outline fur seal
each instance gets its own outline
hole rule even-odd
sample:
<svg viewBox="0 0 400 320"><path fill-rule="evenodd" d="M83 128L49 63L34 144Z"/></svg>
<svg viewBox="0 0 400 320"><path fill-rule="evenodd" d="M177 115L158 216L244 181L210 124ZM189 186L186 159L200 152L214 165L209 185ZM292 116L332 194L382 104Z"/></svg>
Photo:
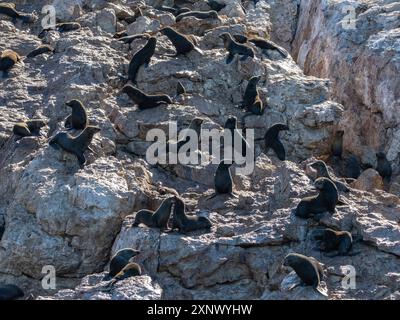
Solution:
<svg viewBox="0 0 400 320"><path fill-rule="evenodd" d="M207 3L209 7L213 10L218 12L222 10L222 9L226 7L226 4L224 3L220 3L214 0L207 0Z"/></svg>
<svg viewBox="0 0 400 320"><path fill-rule="evenodd" d="M248 41L252 43L257 47L263 50L269 50L278 51L284 59L288 57L288 53L284 49L280 47L272 41L268 40L258 37L253 37L248 40Z"/></svg>
<svg viewBox="0 0 400 320"><path fill-rule="evenodd" d="M78 159L79 164L82 169L86 163L86 159L83 153L88 149L94 135L101 130L99 127L88 125L78 136L74 137L66 132L59 132L50 140L49 144L54 148L58 149L59 146L64 150L75 155Z"/></svg>
<svg viewBox="0 0 400 320"><path fill-rule="evenodd" d="M135 250L130 248L126 248L118 251L112 258L110 262L108 277L113 277L117 275L120 271L124 269L125 266L129 263L131 258L141 253L137 250Z"/></svg>
<svg viewBox="0 0 400 320"><path fill-rule="evenodd" d="M282 143L279 139L279 132L283 130L289 130L289 127L286 125L281 123L277 123L270 127L267 131L264 137L265 143L266 153L270 148L273 149L277 156L279 160L284 161L285 161L286 157L286 154L285 149Z"/></svg>
<svg viewBox="0 0 400 320"><path fill-rule="evenodd" d="M237 54L242 56L241 61L242 61L246 60L248 56L249 57L254 58L255 55L253 49L248 46L244 44L241 44L235 41L229 33L224 33L219 36L219 37L223 39L224 46L225 48L228 52L228 56L226 61L226 65L227 64L231 63L234 58L235 55Z"/></svg>
<svg viewBox="0 0 400 320"><path fill-rule="evenodd" d="M314 240L317 240L317 249L321 251L328 252L336 251L331 257L338 255L347 255L352 248L353 240L351 233L346 231L337 231L327 228L325 229L318 229L313 231L311 235Z"/></svg>
<svg viewBox="0 0 400 320"><path fill-rule="evenodd" d="M159 95L148 95L144 93L144 92L133 86L128 84L123 87L122 92L127 94L132 101L137 104L139 109L143 110L156 107L163 104L165 105L172 104L172 100L169 96L165 94Z"/></svg>
<svg viewBox="0 0 400 320"><path fill-rule="evenodd" d="M182 95L186 94L186 90L182 83L179 80L177 84L176 97L177 97L181 95Z"/></svg>
<svg viewBox="0 0 400 320"><path fill-rule="evenodd" d="M264 108L263 103L260 98L258 90L257 85L261 78L261 76L253 76L249 81L247 85L243 99L242 105L239 107L243 108L247 111L251 113L249 114L262 115L264 112Z"/></svg>
<svg viewBox="0 0 400 320"><path fill-rule="evenodd" d="M392 168L390 162L387 160L386 155L384 152L378 152L377 154L376 152L377 161L377 165L376 170L382 178L386 183L390 182L392 174Z"/></svg>
<svg viewBox="0 0 400 320"><path fill-rule="evenodd" d="M125 43L125 44L129 44L133 42L134 40L139 39L143 39L143 38L147 40L150 38L150 35L146 33L142 33L144 34L137 34L128 36L123 36L118 38L118 41L121 41Z"/></svg>
<svg viewBox="0 0 400 320"><path fill-rule="evenodd" d="M136 79L137 73L141 65L145 65L146 67L149 65L151 58L155 52L156 44L157 41L155 37L150 37L146 44L145 43L144 47L137 51L133 56L131 60L129 65L128 76L128 80L130 80L134 83L136 83Z"/></svg>
<svg viewBox="0 0 400 320"><path fill-rule="evenodd" d="M67 102L66 105L72 109L72 114L67 117L65 121L65 127L69 129L81 130L85 128L86 128L89 123L87 117L87 115L86 110L81 101L74 99L72 100Z"/></svg>
<svg viewBox="0 0 400 320"><path fill-rule="evenodd" d="M314 258L295 253L289 253L285 258L283 264L285 266L291 267L296 273L302 281L303 285L310 286L314 287L316 289L320 286L320 281L323 277L323 269L320 263Z"/></svg>
<svg viewBox="0 0 400 320"><path fill-rule="evenodd" d="M179 197L175 197L175 202L173 212L173 229L177 228L180 231L184 233L201 229L210 229L212 225L211 221L205 217L191 216L187 216L185 212L185 204L183 200Z"/></svg>
<svg viewBox="0 0 400 320"><path fill-rule="evenodd" d="M171 7L163 5L155 7L155 9L162 11L168 12L173 14L175 17L179 15L180 14L191 11L189 8L185 7L179 8L181 7Z"/></svg>
<svg viewBox="0 0 400 320"><path fill-rule="evenodd" d="M340 181L333 179L330 175L327 167L324 161L320 160L318 160L311 164L311 167L316 170L317 174L317 178L323 177L327 178L333 182L339 191L345 192L349 192L350 190L346 185L346 184Z"/></svg>
<svg viewBox="0 0 400 320"><path fill-rule="evenodd" d="M241 154L244 158L246 155L248 150L250 150L250 147L248 143L244 137L240 133L238 130L237 125L237 118L234 116L229 116L224 125L224 129L226 129L230 131L231 132L232 146L235 146L235 136L238 136L241 141L242 141L241 146Z"/></svg>
<svg viewBox="0 0 400 320"><path fill-rule="evenodd" d="M338 191L334 183L330 180L326 178L319 178L315 180L314 185L319 191L318 195L307 197L302 199L298 205L295 211L295 216L306 219L318 214L328 211L332 214L335 212L335 208L339 200L338 195Z"/></svg>
<svg viewBox="0 0 400 320"><path fill-rule="evenodd" d="M119 32L116 32L113 36L114 39L119 39L123 37L127 37L128 35L127 31L125 30L123 30Z"/></svg>
<svg viewBox="0 0 400 320"><path fill-rule="evenodd" d="M33 14L28 14L20 12L19 13L16 9L15 4L11 3L0 3L0 14L6 15L14 20L18 19L20 20L24 23L30 23L35 22L36 18Z"/></svg>
<svg viewBox="0 0 400 320"><path fill-rule="evenodd" d="M21 60L19 55L14 51L12 50L7 49L3 51L2 50L0 57L0 71L2 71L6 73L18 62Z"/></svg>
<svg viewBox="0 0 400 320"><path fill-rule="evenodd" d="M47 125L47 121L42 119L31 119L33 120L28 120L24 122L16 123L13 128L13 133L18 136L23 137L37 135L41 134L40 133L40 129L45 126Z"/></svg>
<svg viewBox="0 0 400 320"><path fill-rule="evenodd" d="M129 262L114 278L114 280L118 280L117 281L126 279L130 277L136 276L140 276L142 273L140 266L136 263L132 262Z"/></svg>
<svg viewBox="0 0 400 320"><path fill-rule="evenodd" d="M196 47L191 41L188 37L178 32L172 28L168 27L164 28L159 31L164 35L167 36L174 46L176 50L176 56L183 54L189 53L191 51L195 49L201 54L201 50L197 48Z"/></svg>
<svg viewBox="0 0 400 320"><path fill-rule="evenodd" d="M201 126L204 121L204 119L197 117L196 116L191 122L188 128L189 129L195 131L198 138L198 142L200 143L201 135ZM190 141L190 137L189 136L185 136L187 137L181 139L176 142L173 142L177 144L177 152L179 153L181 147ZM170 149L171 144L169 141L167 144L166 152L168 153ZM193 151L195 150L190 150Z"/></svg>
<svg viewBox="0 0 400 320"><path fill-rule="evenodd" d="M214 178L214 182L215 190L214 194L207 199L211 199L220 194L228 194L232 196L236 197L233 192L233 180L231 175L230 168L233 163L233 161L224 159L220 163L217 168Z"/></svg>
<svg viewBox="0 0 400 320"><path fill-rule="evenodd" d="M347 178L357 179L360 176L361 172L360 162L358 158L359 157L353 156L355 155L350 155L349 157L345 159L344 164L342 171L342 175Z"/></svg>
<svg viewBox="0 0 400 320"><path fill-rule="evenodd" d="M151 228L160 228L161 231L167 229L168 222L171 214L171 210L172 206L175 201L175 197L173 196L164 200L156 211L154 212L150 210L144 209L141 210L136 213L135 220L132 226L135 227L142 223Z"/></svg>
<svg viewBox="0 0 400 320"><path fill-rule="evenodd" d="M0 301L13 300L15 300L24 296L24 294L23 292L18 286L10 284L0 284Z"/></svg>
<svg viewBox="0 0 400 320"><path fill-rule="evenodd" d="M339 158L342 158L343 146L343 138L344 132L343 130L339 130L335 132L334 139L331 148L332 155Z"/></svg>
<svg viewBox="0 0 400 320"><path fill-rule="evenodd" d="M191 11L182 13L177 16L176 17L175 21L178 22L180 22L183 18L188 17L194 17L201 20L206 19L218 19L219 17L217 12L213 10L209 11L204 11L206 12L200 11Z"/></svg>
<svg viewBox="0 0 400 320"><path fill-rule="evenodd" d="M42 45L36 48L27 55L27 58L33 58L39 55L49 52L54 53L54 48L52 46L48 45Z"/></svg>
<svg viewBox="0 0 400 320"><path fill-rule="evenodd" d="M38 36L39 38L43 38L47 31L55 30L61 33L63 33L78 30L82 27L81 26L78 22L66 22L64 23L58 23L53 26L55 27L52 27L46 28L41 31Z"/></svg>

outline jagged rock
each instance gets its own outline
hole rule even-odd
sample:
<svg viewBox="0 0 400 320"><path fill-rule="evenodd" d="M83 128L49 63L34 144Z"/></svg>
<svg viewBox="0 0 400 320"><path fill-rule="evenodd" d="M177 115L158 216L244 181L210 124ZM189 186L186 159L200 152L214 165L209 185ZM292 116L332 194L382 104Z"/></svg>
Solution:
<svg viewBox="0 0 400 320"><path fill-rule="evenodd" d="M381 177L377 171L373 169L367 169L359 176L357 180L352 183L352 187L362 190L370 192L374 192L376 189L381 190L383 189L383 181Z"/></svg>

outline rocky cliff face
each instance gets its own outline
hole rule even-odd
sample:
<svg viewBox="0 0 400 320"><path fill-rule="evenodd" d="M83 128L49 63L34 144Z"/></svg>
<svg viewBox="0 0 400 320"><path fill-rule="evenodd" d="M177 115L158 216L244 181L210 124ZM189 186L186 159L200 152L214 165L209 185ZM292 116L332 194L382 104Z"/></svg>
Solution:
<svg viewBox="0 0 400 320"><path fill-rule="evenodd" d="M218 20L185 19L176 25L172 14L153 9L156 1L63 1L72 11L58 19L66 21L72 18L81 23L82 29L66 33L49 32L43 41L55 47L55 53L30 59L24 57L42 42L37 36L41 29L39 24L27 25L5 19L0 21L0 50L13 49L22 56L22 61L11 70L9 76L0 80L0 180L0 280L17 284L41 299L258 299L324 298L311 288L285 289L281 281L287 279L287 271L281 268L282 258L291 251L313 256L325 264L329 299L352 298L398 298L400 203L398 197L379 190L381 180L375 171L363 173L351 193L340 195L346 204L338 208L333 216L326 214L321 221L322 225L351 231L357 240L354 251L362 252L354 256L328 258L315 249L309 234L319 226L314 222L295 218L292 210L303 197L316 193L308 165L316 157L329 153L332 136L348 109L330 99L329 80L307 76L291 57L283 59L278 52L268 51L266 55L256 48L256 58L225 64L227 54L219 35L226 32L250 35L269 36L286 48L300 46L299 29L305 23L303 14L298 15L298 1L263 1L244 3L244 11L239 0L227 0ZM260 95L267 107L264 115L247 117L240 126L255 129L256 138L263 137L268 127L277 122L289 124L290 131L280 134L288 155L288 161L280 162L272 152L264 153L262 144L256 146L256 167L251 176L234 175L236 198L220 196L210 200L205 199L212 194L216 164L152 166L144 157L151 142L145 140L147 132L154 128L168 129L168 121L177 121L179 129L186 127L196 115L206 119L202 127L220 129L230 114L242 119L243 111L238 108L248 81L253 75L261 75ZM154 31L172 25L182 32L193 34L203 53L193 52L178 58L168 56L174 49L166 37L158 33L156 52L147 68L141 68L137 76L138 87L148 93L166 93L174 97L178 80L185 85L187 94L174 100L174 104L140 112L121 91L130 58L147 41L139 39L127 45L112 37L114 32L126 29L129 34ZM210 232L199 231L183 234L131 226L135 211L145 208L154 210L170 194L179 193L186 203L188 213L206 216L214 223ZM87 151L88 164L81 170L74 156L49 148L48 139L63 128L63 121L69 112L64 102L79 98L87 108L91 123L102 128L92 142L93 153ZM112 254L127 246L142 251L134 260L143 267L145 276L123 280L106 293L101 278ZM40 137L29 137L18 140L11 134L14 123L30 118L46 118L49 122ZM42 268L47 265L55 266L58 289L69 288L56 293L41 288ZM353 265L357 273L357 289L344 290L341 283L347 265ZM42 12L40 7L52 1L34 2L16 1L19 10ZM129 25L120 18L127 12L134 12L140 6L143 14ZM188 5L194 9L209 10L204 0Z"/></svg>

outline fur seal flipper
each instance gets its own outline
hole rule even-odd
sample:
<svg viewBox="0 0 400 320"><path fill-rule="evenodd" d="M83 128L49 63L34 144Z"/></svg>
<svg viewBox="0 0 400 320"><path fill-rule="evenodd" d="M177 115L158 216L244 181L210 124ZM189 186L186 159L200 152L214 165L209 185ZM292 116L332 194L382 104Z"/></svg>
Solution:
<svg viewBox="0 0 400 320"><path fill-rule="evenodd" d="M229 33L224 33L219 36L223 39L225 49L228 51L228 56L226 62L227 64L231 63L235 55L237 54L242 56L241 60L243 61L247 59L247 57L255 58L254 57L255 55L253 49L248 46L244 44L241 44L235 41Z"/></svg>
<svg viewBox="0 0 400 320"><path fill-rule="evenodd" d="M175 202L173 212L173 229L177 228L180 231L184 233L201 229L210 229L212 225L211 221L205 217L191 216L187 216L185 212L185 205L183 200L179 197L175 197Z"/></svg>
<svg viewBox="0 0 400 320"><path fill-rule="evenodd" d="M10 300L14 300L20 298L24 296L24 293L18 286L10 284L0 284L0 301Z"/></svg>
<svg viewBox="0 0 400 320"><path fill-rule="evenodd" d="M166 229L171 214L171 210L172 206L176 199L172 196L164 200L159 207L155 212L151 211L152 210L143 209L137 212L135 216L135 220L132 226L135 227L142 223L151 228L159 228L162 230Z"/></svg>
<svg viewBox="0 0 400 320"><path fill-rule="evenodd" d="M295 253L291 253L286 256L282 265L291 267L296 273L305 285L313 287L317 289L320 285L320 281L323 277L323 270L321 265L316 259L299 254Z"/></svg>
<svg viewBox="0 0 400 320"><path fill-rule="evenodd" d="M164 94L160 95L148 95L143 92L137 88L130 85L125 85L122 90L122 92L127 94L134 103L137 104L139 109L142 110L156 107L163 104L165 105L173 103L171 99L168 95Z"/></svg>
<svg viewBox="0 0 400 320"><path fill-rule="evenodd" d="M270 148L273 149L277 156L282 162L286 159L286 154L285 149L282 143L279 139L279 132L283 130L289 130L289 128L286 124L277 123L270 127L267 131L264 138L265 142L266 151L268 151Z"/></svg>
<svg viewBox="0 0 400 320"><path fill-rule="evenodd" d="M128 80L133 81L131 82L136 83L136 79L137 73L141 65L149 66L151 58L154 54L156 46L157 41L155 37L150 37L145 46L136 52L133 56L131 60L129 65L128 76Z"/></svg>
<svg viewBox="0 0 400 320"><path fill-rule="evenodd" d="M73 100L69 101L65 104L72 109L72 114L66 118L65 123L65 127L69 129L73 129L80 130L84 129L89 124L88 122L86 110L81 101L77 100Z"/></svg>
<svg viewBox="0 0 400 320"><path fill-rule="evenodd" d="M88 125L78 136L74 137L70 135L66 132L59 132L50 140L49 144L54 147L59 146L64 150L75 155L78 159L79 164L82 169L87 161L84 156L84 152L88 149L94 135L102 129L98 127Z"/></svg>
<svg viewBox="0 0 400 320"><path fill-rule="evenodd" d="M298 217L306 219L312 217L316 214L319 214L325 212L330 212L332 215L335 211L335 208L338 203L339 198L337 189L334 183L330 180L326 178L317 178L314 183L315 187L319 190L319 194L315 196L306 197L301 200L297 207L294 214Z"/></svg>

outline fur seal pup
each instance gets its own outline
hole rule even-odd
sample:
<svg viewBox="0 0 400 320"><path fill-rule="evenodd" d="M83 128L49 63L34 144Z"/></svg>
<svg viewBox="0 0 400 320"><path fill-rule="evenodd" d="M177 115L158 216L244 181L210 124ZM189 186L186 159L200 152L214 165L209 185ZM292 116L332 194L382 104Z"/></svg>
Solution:
<svg viewBox="0 0 400 320"><path fill-rule="evenodd" d="M196 48L196 47L191 41L188 37L178 32L172 28L168 27L161 29L160 31L163 35L167 36L174 46L176 50L176 52L175 56L188 53L194 49L200 53L202 53L200 49Z"/></svg>
<svg viewBox="0 0 400 320"><path fill-rule="evenodd" d="M60 147L67 152L74 154L78 159L79 164L82 169L86 163L86 159L83 153L88 149L94 135L102 130L98 127L88 125L78 136L74 137L66 132L59 132L51 139L49 143L53 148L57 149Z"/></svg>
<svg viewBox="0 0 400 320"><path fill-rule="evenodd" d="M14 51L9 49L5 49L7 50L2 51L0 57L0 71L2 71L6 73L18 62L21 60L20 56Z"/></svg>
<svg viewBox="0 0 400 320"><path fill-rule="evenodd" d="M339 158L342 158L343 146L343 138L344 132L343 130L339 130L335 132L334 139L331 148L332 155Z"/></svg>
<svg viewBox="0 0 400 320"><path fill-rule="evenodd" d="M15 4L11 3L0 3L0 14L6 15L14 20L18 19L20 20L24 23L30 23L35 22L36 18L33 14L29 14L20 12L16 10L16 8Z"/></svg>
<svg viewBox="0 0 400 320"><path fill-rule="evenodd" d="M295 212L295 216L306 219L318 214L328 211L332 214L335 212L335 208L338 203L339 199L338 195L338 191L334 183L330 180L326 178L319 178L315 180L314 185L319 192L319 194L317 195L303 198L297 206Z"/></svg>
<svg viewBox="0 0 400 320"><path fill-rule="evenodd" d="M222 10L222 9L226 7L226 4L224 3L220 3L214 0L207 0L207 3L209 7L213 10L218 12Z"/></svg>
<svg viewBox="0 0 400 320"><path fill-rule="evenodd" d="M38 36L39 38L43 38L48 31L55 30L61 33L63 33L77 30L81 29L81 25L77 22L67 22L63 23L58 23L53 26L55 27L52 27L46 28L41 31Z"/></svg>
<svg viewBox="0 0 400 320"><path fill-rule="evenodd" d="M175 197L171 195L171 197L164 199L158 209L154 212L150 210L144 209L141 210L136 213L135 220L132 226L135 227L142 223L151 228L160 228L161 231L167 229L168 222L171 214L171 210L172 206L175 201Z"/></svg>
<svg viewBox="0 0 400 320"><path fill-rule="evenodd" d="M390 182L392 174L392 168L390 162L387 160L386 155L384 152L378 152L377 154L376 152L377 161L377 165L376 170L382 178L386 183Z"/></svg>
<svg viewBox="0 0 400 320"><path fill-rule="evenodd" d="M126 248L118 251L112 258L110 262L108 277L112 278L113 277L117 275L130 261L131 258L141 253L137 250L135 250L130 248Z"/></svg>
<svg viewBox="0 0 400 320"><path fill-rule="evenodd" d="M143 38L147 40L150 38L150 35L146 33L142 33L144 34L138 34L127 36L123 36L118 38L118 41L121 41L125 43L125 44L129 44L133 42L134 40L139 39L143 39Z"/></svg>
<svg viewBox="0 0 400 320"><path fill-rule="evenodd" d="M216 11L212 10L210 11L204 11L206 12L200 11L191 11L182 13L177 16L176 17L175 21L178 22L180 22L183 18L188 17L194 17L201 20L206 19L219 19L218 13Z"/></svg>
<svg viewBox="0 0 400 320"><path fill-rule="evenodd" d="M257 86L261 78L261 76L253 76L249 81L247 85L243 99L242 105L239 107L243 108L251 114L260 115L264 114L264 108L263 103L260 98Z"/></svg>
<svg viewBox="0 0 400 320"><path fill-rule="evenodd" d="M10 284L0 284L0 301L13 300L15 300L24 296L24 294L23 292L18 286Z"/></svg>
<svg viewBox="0 0 400 320"><path fill-rule="evenodd" d="M289 253L284 259L283 265L290 267L294 270L301 280L303 285L315 287L313 288L318 289L319 285L320 285L320 281L323 277L323 270L322 266L316 259L312 257L308 257L301 254L295 253Z"/></svg>
<svg viewBox="0 0 400 320"><path fill-rule="evenodd" d="M65 121L65 127L69 129L82 130L87 127L89 123L88 121L87 114L86 110L81 101L74 99L72 100L67 102L66 105L72 109L72 114L67 117Z"/></svg>
<svg viewBox="0 0 400 320"><path fill-rule="evenodd" d="M42 119L31 119L33 120L28 120L24 122L16 123L13 128L13 133L18 136L23 137L31 136L36 135L40 135L40 129L45 126L47 125L47 121Z"/></svg>
<svg viewBox="0 0 400 320"><path fill-rule="evenodd" d="M253 49L248 46L244 44L241 44L235 41L229 33L224 33L219 36L219 37L223 39L224 46L225 48L228 52L228 56L226 61L226 65L232 62L236 54L240 55L243 57L239 60L243 61L247 59L247 57L255 58L254 57L255 55Z"/></svg>
<svg viewBox="0 0 400 320"><path fill-rule="evenodd" d="M311 235L314 240L317 240L317 249L324 252L328 252L332 253L332 251L337 251L330 255L331 257L339 255L346 255L350 252L353 243L353 239L351 233L346 231L336 231L329 228L319 229L313 231Z"/></svg>
<svg viewBox="0 0 400 320"><path fill-rule="evenodd" d="M289 130L289 127L286 125L281 123L277 123L270 127L267 131L264 137L265 143L266 153L270 148L273 149L277 156L279 160L284 161L285 161L286 157L286 154L285 149L282 143L279 139L279 132L283 130Z"/></svg>
<svg viewBox="0 0 400 320"><path fill-rule="evenodd" d="M350 190L346 185L346 184L340 181L333 179L330 175L327 167L324 161L320 160L318 160L311 164L311 167L316 170L317 174L317 178L323 177L327 178L333 182L336 186L339 192L340 191L345 192L349 192Z"/></svg>
<svg viewBox="0 0 400 320"><path fill-rule="evenodd" d="M53 53L54 53L54 49L52 46L48 45L41 45L30 52L26 57L29 58L33 58L39 55L50 52Z"/></svg>
<svg viewBox="0 0 400 320"><path fill-rule="evenodd" d="M186 94L186 90L182 83L179 80L177 84L176 97L177 97L181 95L182 95Z"/></svg>
<svg viewBox="0 0 400 320"><path fill-rule="evenodd" d="M129 65L128 76L128 80L133 81L131 82L136 83L136 79L137 73L139 69L142 65L148 66L153 55L155 51L157 41L155 37L150 37L146 44L145 43L144 47L137 51L133 56L131 60Z"/></svg>
<svg viewBox="0 0 400 320"><path fill-rule="evenodd" d="M246 155L248 150L250 150L250 147L248 143L244 137L240 133L238 130L237 125L237 118L234 116L229 116L224 125L224 129L226 129L230 131L231 132L232 146L235 146L235 136L238 136L242 143L241 144L241 154L244 158Z"/></svg>
<svg viewBox="0 0 400 320"><path fill-rule="evenodd" d="M122 92L127 94L132 101L137 104L139 109L143 110L156 107L163 104L166 105L173 103L171 99L168 95L164 94L160 95L148 95L144 93L144 92L133 86L128 84L123 87Z"/></svg>
<svg viewBox="0 0 400 320"><path fill-rule="evenodd" d="M283 58L287 58L288 56L288 52L273 42L269 40L264 39L259 37L253 37L247 40L252 43L257 47L263 50L270 50L279 52Z"/></svg>
<svg viewBox="0 0 400 320"><path fill-rule="evenodd" d="M212 225L211 221L205 217L191 216L187 216L185 212L185 204L183 200L179 197L175 197L175 202L173 212L173 229L179 229L179 231L184 233L201 229L210 229Z"/></svg>
<svg viewBox="0 0 400 320"><path fill-rule="evenodd" d="M232 166L233 162L232 160L223 159L220 163L217 168L214 178L214 184L215 190L214 194L207 198L209 199L207 200L211 199L220 194L228 194L234 197L236 197L233 192L233 180L231 175L230 168Z"/></svg>

